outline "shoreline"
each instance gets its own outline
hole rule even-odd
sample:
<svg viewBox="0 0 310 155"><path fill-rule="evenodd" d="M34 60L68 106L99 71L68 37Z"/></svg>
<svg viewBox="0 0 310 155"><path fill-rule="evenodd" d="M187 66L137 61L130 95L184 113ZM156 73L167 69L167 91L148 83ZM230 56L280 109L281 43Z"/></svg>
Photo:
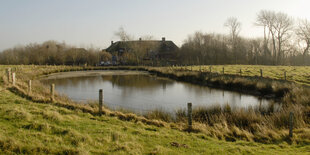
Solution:
<svg viewBox="0 0 310 155"><path fill-rule="evenodd" d="M40 80L43 80L56 79L54 78L58 79L76 77L92 76L105 75L146 75L150 73L141 71L121 70L83 70L81 71L76 71L64 72L54 73L46 75L39 77Z"/></svg>

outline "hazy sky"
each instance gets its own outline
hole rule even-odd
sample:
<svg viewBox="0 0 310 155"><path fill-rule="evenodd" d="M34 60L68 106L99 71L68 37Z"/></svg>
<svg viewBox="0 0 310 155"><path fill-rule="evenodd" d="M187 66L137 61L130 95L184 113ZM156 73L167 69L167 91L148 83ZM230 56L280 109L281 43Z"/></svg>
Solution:
<svg viewBox="0 0 310 155"><path fill-rule="evenodd" d="M263 9L268 10L281 11L293 17L304 18L310 19L310 0L0 0L0 52L4 49L13 47L16 45L24 45L35 42L40 43L49 40L54 40L81 47L88 47L92 46L101 48L105 48L109 46L111 40L117 41L119 39L113 34L122 26L130 34L134 35L137 38L144 35L152 35L156 39L160 39L163 35L168 40L173 40L179 47L188 35L196 31L209 32L228 33L228 31L223 25L227 18L233 16L237 18L242 24L241 36L256 37L262 35L262 28L254 26L255 19L258 12Z"/></svg>

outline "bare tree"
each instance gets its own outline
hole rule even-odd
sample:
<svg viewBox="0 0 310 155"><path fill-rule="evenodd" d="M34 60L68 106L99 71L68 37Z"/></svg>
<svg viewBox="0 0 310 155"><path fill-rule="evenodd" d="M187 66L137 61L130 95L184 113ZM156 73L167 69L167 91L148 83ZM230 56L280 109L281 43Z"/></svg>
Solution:
<svg viewBox="0 0 310 155"><path fill-rule="evenodd" d="M116 34L115 35L119 37L121 41L128 41L133 40L133 36L129 35L124 29L123 27L120 27L118 31L114 33Z"/></svg>
<svg viewBox="0 0 310 155"><path fill-rule="evenodd" d="M238 55L237 51L238 52L237 48L238 40L239 33L241 29L241 23L236 19L238 18L233 17L229 17L224 24L224 26L229 28L231 39L232 46L232 50L234 55L235 63L237 63Z"/></svg>
<svg viewBox="0 0 310 155"><path fill-rule="evenodd" d="M276 35L275 35L277 40L278 46L278 60L276 61L280 62L283 61L285 54L284 56L284 51L282 48L284 43L285 44L287 42L290 37L290 32L293 28L293 19L286 14L284 13L279 12L277 13L276 14L276 21L274 25L274 27L276 31Z"/></svg>
<svg viewBox="0 0 310 155"><path fill-rule="evenodd" d="M272 44L272 50L273 54L272 54L275 59L277 57L276 50L276 41L274 35L275 35L275 31L273 26L275 18L274 12L265 10L261 10L258 14L257 16L256 23L254 23L258 26L263 26L264 28L264 51L265 55L268 53L269 49L268 47L269 43L270 36L271 34ZM275 63L275 60L274 61Z"/></svg>
<svg viewBox="0 0 310 155"><path fill-rule="evenodd" d="M305 48L303 50L303 56L305 56L309 53L310 43L310 22L308 20L304 19L305 20L300 20L299 24L295 32L297 36L300 40L304 42L304 46Z"/></svg>
<svg viewBox="0 0 310 155"><path fill-rule="evenodd" d="M284 57L284 51L282 48L284 43L288 40L290 31L293 27L293 20L287 14L279 12L261 10L257 16L257 20L256 25L265 27L264 28L264 38L265 44L268 44L269 35L271 35L272 45L274 60L274 64L277 64L282 63L281 62ZM266 27L268 30L268 40L266 37Z"/></svg>
<svg viewBox="0 0 310 155"><path fill-rule="evenodd" d="M268 57L266 56L271 56L270 59L272 62L272 55L275 59L276 57L276 42L274 38L274 34L275 34L273 26L274 17L275 17L271 11L263 10L261 10L257 15L255 26L263 26L264 30L263 47L263 53L266 58ZM269 47L269 44L270 36L271 34L272 46L270 51ZM275 60L273 60L273 65L275 62Z"/></svg>
<svg viewBox="0 0 310 155"><path fill-rule="evenodd" d="M224 24L224 26L229 28L231 37L233 42L234 41L235 41L238 36L241 29L241 23L236 19L238 18L233 17L229 17Z"/></svg>
<svg viewBox="0 0 310 155"><path fill-rule="evenodd" d="M150 35L145 35L140 38L143 40L153 40L154 38L154 36Z"/></svg>

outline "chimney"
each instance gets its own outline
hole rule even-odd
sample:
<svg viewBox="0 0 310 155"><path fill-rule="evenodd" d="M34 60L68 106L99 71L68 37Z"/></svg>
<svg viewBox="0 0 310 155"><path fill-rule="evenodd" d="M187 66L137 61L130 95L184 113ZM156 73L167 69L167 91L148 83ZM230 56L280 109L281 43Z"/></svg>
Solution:
<svg viewBox="0 0 310 155"><path fill-rule="evenodd" d="M113 45L113 41L111 41L111 45Z"/></svg>
<svg viewBox="0 0 310 155"><path fill-rule="evenodd" d="M162 41L165 42L165 37L162 37Z"/></svg>
<svg viewBox="0 0 310 155"><path fill-rule="evenodd" d="M142 41L142 38L139 38L139 41Z"/></svg>

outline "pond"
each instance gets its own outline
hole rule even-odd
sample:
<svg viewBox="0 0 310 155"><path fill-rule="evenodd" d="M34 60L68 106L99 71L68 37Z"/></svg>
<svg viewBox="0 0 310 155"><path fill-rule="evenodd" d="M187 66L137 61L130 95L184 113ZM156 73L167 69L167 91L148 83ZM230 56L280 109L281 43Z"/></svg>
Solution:
<svg viewBox="0 0 310 155"><path fill-rule="evenodd" d="M197 106L210 107L216 105L224 106L224 105L229 104L232 109L260 106L266 107L268 105L269 101L265 99L261 99L257 97L240 93L218 89L211 88L173 80L166 78L162 78L151 75L146 72L130 71L80 71L78 72L68 72L53 74L42 80L46 85L53 83L55 84L55 88L58 93L67 95L70 98L75 101L87 103L91 100L98 101L99 89L103 89L104 93L104 104L111 109L122 109L135 112L139 114L143 114L156 109L171 113L174 113L176 110L186 108L188 102L192 103L194 107Z"/></svg>

